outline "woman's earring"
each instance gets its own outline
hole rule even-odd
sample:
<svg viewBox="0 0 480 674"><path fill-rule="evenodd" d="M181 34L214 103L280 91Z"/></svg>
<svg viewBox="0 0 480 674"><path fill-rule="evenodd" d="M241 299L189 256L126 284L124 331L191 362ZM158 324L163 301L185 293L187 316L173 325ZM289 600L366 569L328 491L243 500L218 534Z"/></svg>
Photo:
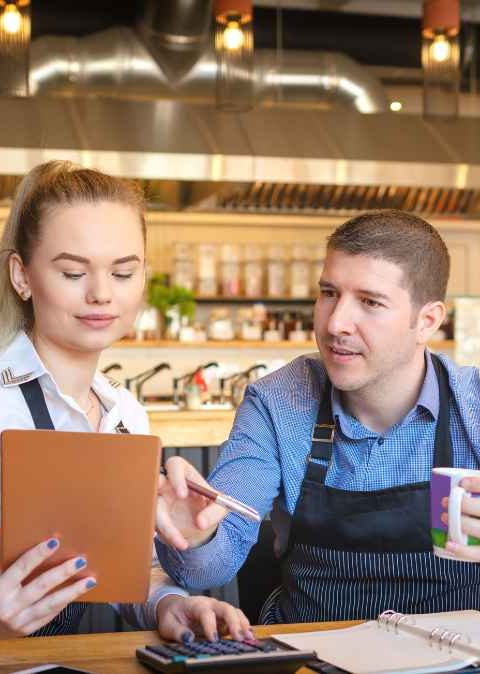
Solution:
<svg viewBox="0 0 480 674"><path fill-rule="evenodd" d="M21 293L21 297L23 301L26 301L30 299L30 291L26 290L22 292Z"/></svg>

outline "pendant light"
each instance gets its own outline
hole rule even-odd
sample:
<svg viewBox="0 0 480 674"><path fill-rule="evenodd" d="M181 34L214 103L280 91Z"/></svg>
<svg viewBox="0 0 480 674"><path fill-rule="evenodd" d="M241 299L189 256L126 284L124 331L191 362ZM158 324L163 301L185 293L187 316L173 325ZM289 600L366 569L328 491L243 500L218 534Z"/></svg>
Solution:
<svg viewBox="0 0 480 674"><path fill-rule="evenodd" d="M0 0L0 95L11 95L24 96L28 95L29 58L30 36L30 0Z"/></svg>
<svg viewBox="0 0 480 674"><path fill-rule="evenodd" d="M423 5L422 38L423 98L423 110L425 116L433 116L456 117L458 113L458 99L460 76L459 64L460 60L459 34L460 26L460 9L459 0L424 0Z"/></svg>
<svg viewBox="0 0 480 674"><path fill-rule="evenodd" d="M217 60L216 95L216 104L219 109L238 112L245 111L253 107L253 41L252 18L252 0L215 0L214 5L215 33L215 48Z"/></svg>

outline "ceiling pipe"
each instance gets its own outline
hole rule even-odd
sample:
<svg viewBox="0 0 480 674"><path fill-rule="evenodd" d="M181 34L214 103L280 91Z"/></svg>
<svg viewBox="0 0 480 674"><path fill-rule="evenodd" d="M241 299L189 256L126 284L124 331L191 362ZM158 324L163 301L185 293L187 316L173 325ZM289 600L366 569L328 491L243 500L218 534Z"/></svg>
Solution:
<svg viewBox="0 0 480 674"><path fill-rule="evenodd" d="M149 0L145 0L144 10L141 17L137 23L137 30L145 45L172 84L182 78L192 67L206 46L209 38L212 4L212 0Z"/></svg>
<svg viewBox="0 0 480 674"><path fill-rule="evenodd" d="M133 30L125 27L109 29L80 38L46 36L32 40L31 49L30 90L32 94L76 95L80 96L99 95L127 98L170 98L195 102L213 102L215 98L215 87L217 63L213 49L208 47L183 76L170 79L171 71L166 72ZM388 110L388 101L382 85L369 71L344 54L327 52L283 51L280 63L274 50L256 50L254 58L254 91L255 105L264 106L298 104L307 107L343 102L364 113L382 112Z"/></svg>

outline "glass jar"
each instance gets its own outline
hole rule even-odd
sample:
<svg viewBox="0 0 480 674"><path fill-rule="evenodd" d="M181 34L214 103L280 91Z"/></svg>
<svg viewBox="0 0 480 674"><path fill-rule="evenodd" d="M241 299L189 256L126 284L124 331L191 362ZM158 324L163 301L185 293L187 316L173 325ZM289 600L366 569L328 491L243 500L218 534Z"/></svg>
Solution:
<svg viewBox="0 0 480 674"><path fill-rule="evenodd" d="M308 247L304 245L294 245L292 249L292 256L290 268L290 296L296 298L306 298L310 296L311 277L311 273Z"/></svg>
<svg viewBox="0 0 480 674"><path fill-rule="evenodd" d="M326 252L324 246L314 246L312 251L311 266L311 289L312 295L316 297L319 291L319 281L323 270L325 259Z"/></svg>
<svg viewBox="0 0 480 674"><path fill-rule="evenodd" d="M217 292L217 245L208 243L203 243L198 245L197 267L197 294L200 296L216 296Z"/></svg>
<svg viewBox="0 0 480 674"><path fill-rule="evenodd" d="M193 250L192 246L187 243L176 243L174 247L173 258L173 283L193 292L195 279L195 270Z"/></svg>
<svg viewBox="0 0 480 674"><path fill-rule="evenodd" d="M221 248L221 295L227 297L237 297L240 293L240 254L238 246L229 244L223 244Z"/></svg>
<svg viewBox="0 0 480 674"><path fill-rule="evenodd" d="M263 269L262 252L260 246L253 244L246 244L244 250L244 292L245 296L250 298L261 297L263 292Z"/></svg>
<svg viewBox="0 0 480 674"><path fill-rule="evenodd" d="M267 295L270 297L284 297L286 293L286 253L284 245L273 245L268 247L267 252Z"/></svg>

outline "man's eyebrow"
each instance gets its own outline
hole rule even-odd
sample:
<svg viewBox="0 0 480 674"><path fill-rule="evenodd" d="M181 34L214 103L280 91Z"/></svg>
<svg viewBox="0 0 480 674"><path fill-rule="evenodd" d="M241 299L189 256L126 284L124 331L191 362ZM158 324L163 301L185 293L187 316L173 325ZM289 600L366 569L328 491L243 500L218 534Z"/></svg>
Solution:
<svg viewBox="0 0 480 674"><path fill-rule="evenodd" d="M89 264L90 260L87 258L64 252L63 252L52 259L52 263L59 260L68 260L85 264ZM141 262L140 258L136 255L130 255L114 260L112 264L122 264L127 262L136 261Z"/></svg>
<svg viewBox="0 0 480 674"><path fill-rule="evenodd" d="M389 296L379 292L368 289L359 288L355 292L362 295L366 295L371 298L386 301L390 300ZM334 284L326 280L319 280L319 287L322 288L337 289Z"/></svg>

